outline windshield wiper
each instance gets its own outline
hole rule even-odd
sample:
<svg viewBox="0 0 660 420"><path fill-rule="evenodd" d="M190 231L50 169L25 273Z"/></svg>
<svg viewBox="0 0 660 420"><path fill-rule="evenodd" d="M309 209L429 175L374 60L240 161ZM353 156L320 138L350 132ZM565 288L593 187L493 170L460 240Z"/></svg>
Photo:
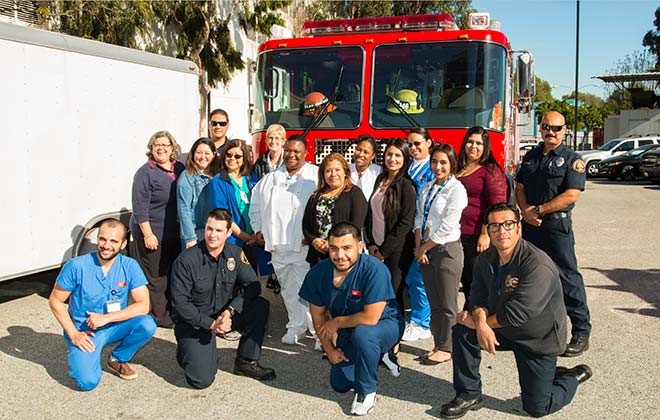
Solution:
<svg viewBox="0 0 660 420"><path fill-rule="evenodd" d="M340 87L341 81L343 76L344 66L342 65L339 70L337 81L334 87L332 99L327 101L324 105L320 112L311 119L305 128L301 136L304 140L312 128L313 129L318 127L328 114L328 110L330 106L335 104L338 97L340 93Z"/></svg>
<svg viewBox="0 0 660 420"><path fill-rule="evenodd" d="M386 109L391 104L395 106L395 107L406 119L411 125L413 127L417 128L421 128L421 125L406 111L401 106L396 99L392 96L391 92L396 92L396 88L398 84L401 72L401 69L399 69L391 91L386 94L386 97L388 100L385 106Z"/></svg>

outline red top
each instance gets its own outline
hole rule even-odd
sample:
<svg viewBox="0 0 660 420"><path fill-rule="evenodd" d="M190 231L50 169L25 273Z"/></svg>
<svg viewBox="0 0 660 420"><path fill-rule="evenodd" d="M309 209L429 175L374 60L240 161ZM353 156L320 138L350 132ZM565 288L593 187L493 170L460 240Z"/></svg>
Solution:
<svg viewBox="0 0 660 420"><path fill-rule="evenodd" d="M486 209L493 204L508 201L508 184L504 172L498 167L492 167L481 167L471 174L458 178L464 186L467 192L468 198L468 205L464 210L460 222L462 235L475 235L481 233L483 222L483 217Z"/></svg>

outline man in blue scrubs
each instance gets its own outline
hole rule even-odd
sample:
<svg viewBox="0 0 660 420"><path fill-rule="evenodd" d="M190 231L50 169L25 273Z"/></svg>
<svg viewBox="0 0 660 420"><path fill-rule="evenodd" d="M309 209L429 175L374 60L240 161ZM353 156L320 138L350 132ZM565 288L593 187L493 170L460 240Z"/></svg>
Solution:
<svg viewBox="0 0 660 420"><path fill-rule="evenodd" d="M333 226L328 234L329 258L316 265L308 272L299 293L300 297L308 302L316 331L332 367L330 377L331 386L338 392L346 392L354 388L355 395L350 414L359 415L367 414L374 408L377 385L377 367L382 360L394 376L399 376L400 368L391 349L397 342L403 329L403 322L391 283L389 271L385 265L374 257L362 253L364 246L358 229L349 223L340 223Z"/></svg>
<svg viewBox="0 0 660 420"><path fill-rule="evenodd" d="M125 380L137 378L137 373L128 363L139 349L150 340L156 330L155 320L149 314L149 297L146 277L135 259L119 254L127 245L126 228L118 219L108 219L101 224L98 235L97 251L73 259L66 263L59 274L49 299L51 309L64 330L64 336L69 350L68 361L71 375L79 389L85 391L94 389L102 377L101 356L103 347L107 344L119 342L107 361L107 368ZM133 303L128 304L129 293ZM68 308L65 302L70 297Z"/></svg>

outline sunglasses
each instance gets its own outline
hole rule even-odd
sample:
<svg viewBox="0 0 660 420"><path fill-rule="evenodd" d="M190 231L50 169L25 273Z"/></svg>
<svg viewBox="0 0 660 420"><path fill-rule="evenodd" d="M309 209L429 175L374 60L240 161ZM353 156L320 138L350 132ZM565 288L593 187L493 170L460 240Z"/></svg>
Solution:
<svg viewBox="0 0 660 420"><path fill-rule="evenodd" d="M491 233L495 233L499 231L502 226L506 231L510 231L520 222L513 220L506 220L506 221L499 223L495 222L486 224L486 226L487 230Z"/></svg>
<svg viewBox="0 0 660 420"><path fill-rule="evenodd" d="M408 142L409 147L417 147L426 142L418 141L414 141L412 142Z"/></svg>
<svg viewBox="0 0 660 420"><path fill-rule="evenodd" d="M216 127L214 126L219 126L224 127L228 125L228 121L210 121L211 126Z"/></svg>
<svg viewBox="0 0 660 420"><path fill-rule="evenodd" d="M228 153L225 155L225 159L231 158L235 158L233 159L237 160L244 158L242 154L234 154Z"/></svg>
<svg viewBox="0 0 660 420"><path fill-rule="evenodd" d="M542 130L547 131L552 131L556 133L560 131L564 128L564 125L554 125L542 124L541 126Z"/></svg>

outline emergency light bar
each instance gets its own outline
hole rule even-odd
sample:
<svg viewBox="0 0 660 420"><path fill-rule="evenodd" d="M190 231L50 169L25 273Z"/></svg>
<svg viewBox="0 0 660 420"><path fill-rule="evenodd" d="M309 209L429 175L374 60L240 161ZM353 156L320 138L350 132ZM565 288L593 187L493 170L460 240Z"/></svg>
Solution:
<svg viewBox="0 0 660 420"><path fill-rule="evenodd" d="M340 33L400 31L429 30L457 30L458 28L450 14L426 14L428 15L406 16L396 16L334 20L320 21L310 21L303 24L302 36L328 35Z"/></svg>

